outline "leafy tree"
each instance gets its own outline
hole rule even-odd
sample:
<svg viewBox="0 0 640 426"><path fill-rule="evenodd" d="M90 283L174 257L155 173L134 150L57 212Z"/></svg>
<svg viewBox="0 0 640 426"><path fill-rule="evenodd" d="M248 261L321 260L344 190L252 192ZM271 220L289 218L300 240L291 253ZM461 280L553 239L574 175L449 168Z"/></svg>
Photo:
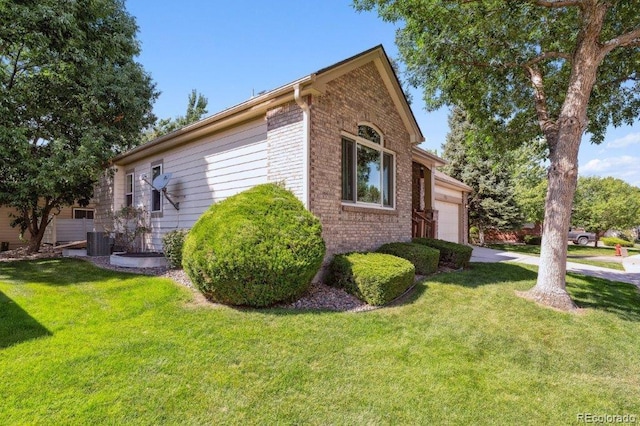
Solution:
<svg viewBox="0 0 640 426"><path fill-rule="evenodd" d="M180 116L173 118L162 119L150 129L144 133L143 138L145 141L149 141L182 128L201 119L208 113L207 109L208 99L201 94L197 93L196 89L193 89L189 96L186 113L185 116Z"/></svg>
<svg viewBox="0 0 640 426"><path fill-rule="evenodd" d="M640 9L633 1L571 0L354 0L357 9L376 9L383 19L404 24L397 32L397 43L412 84L423 87L427 108L432 110L444 105L462 105L482 130L504 144L527 143L543 135L548 145L550 163L538 281L527 295L540 302L563 309L574 309L574 305L565 289L567 243L566 238L571 216L571 206L577 182L578 153L583 133L590 132L592 141L598 143L603 140L608 125L632 124L640 112L640 78L638 64L640 45Z"/></svg>
<svg viewBox="0 0 640 426"><path fill-rule="evenodd" d="M515 150L503 154L503 162L510 170L514 186L514 196L523 214L525 222L536 223L542 223L544 218L545 194L547 190L547 169L544 163L547 157L546 143L543 139L533 140L530 144L521 146Z"/></svg>
<svg viewBox="0 0 640 426"><path fill-rule="evenodd" d="M473 191L468 197L470 225L478 228L480 244L484 244L484 232L489 229L497 229L504 230L519 227L522 223L523 217L514 195L514 187L509 169L501 160L501 156L493 151L484 149L484 142L480 140L480 136L461 108L454 108L449 118L450 131L443 147L443 157L448 160L448 165L443 168L446 173L472 187Z"/></svg>
<svg viewBox="0 0 640 426"><path fill-rule="evenodd" d="M91 198L94 185L110 157L139 143L141 129L153 122L152 103L157 95L154 84L134 58L139 52L135 21L126 11L122 0L69 1L49 0L0 1L0 64L0 205L12 207L17 211L13 223L30 234L29 251L38 251L51 215L76 202L85 206Z"/></svg>
<svg viewBox="0 0 640 426"><path fill-rule="evenodd" d="M574 200L574 210L572 218L573 224L581 226L600 237L609 229L622 230L638 226L640 222L640 188L631 185L621 180L610 177L603 178L599 177L579 177Z"/></svg>

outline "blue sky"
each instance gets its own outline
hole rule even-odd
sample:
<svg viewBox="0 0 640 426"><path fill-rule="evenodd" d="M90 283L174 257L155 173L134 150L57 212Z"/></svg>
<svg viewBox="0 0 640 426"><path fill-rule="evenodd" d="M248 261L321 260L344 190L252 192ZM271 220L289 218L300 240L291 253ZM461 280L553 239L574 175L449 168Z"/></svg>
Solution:
<svg viewBox="0 0 640 426"><path fill-rule="evenodd" d="M212 114L246 100L254 93L275 88L380 44L392 59L398 56L394 40L396 27L379 19L376 13L354 11L349 0L333 0L215 1L193 0L172 1L126 0L126 8L135 17L140 28L138 37L142 45L142 53L138 59L154 79L161 94L153 110L160 119L184 114L189 93L194 88L208 98L208 112ZM603 145L592 145L584 137L579 156L580 175L614 176L640 187L640 122L632 126L610 129ZM448 130L446 109L430 113L425 111L420 90L412 91L412 109L427 140L423 147L440 151Z"/></svg>

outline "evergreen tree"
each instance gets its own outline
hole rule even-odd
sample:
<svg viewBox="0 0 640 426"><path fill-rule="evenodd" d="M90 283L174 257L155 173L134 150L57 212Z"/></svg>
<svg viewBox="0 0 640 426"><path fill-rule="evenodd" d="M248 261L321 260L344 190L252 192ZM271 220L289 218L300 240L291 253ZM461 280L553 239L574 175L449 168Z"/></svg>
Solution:
<svg viewBox="0 0 640 426"><path fill-rule="evenodd" d="M480 244L484 244L484 232L489 229L505 230L517 228L522 224L523 217L515 197L510 168L501 160L501 156L490 150L485 149L485 141L461 108L455 108L449 118L450 131L443 147L444 151L443 157L450 163L443 168L444 172L472 187L473 191L468 198L470 225L476 227L479 232Z"/></svg>
<svg viewBox="0 0 640 426"><path fill-rule="evenodd" d="M198 93L196 89L193 89L189 96L186 113L184 116L179 116L175 118L170 118L162 119L150 129L145 132L142 139L146 142L177 130L200 120L208 113L207 109L208 99L201 94Z"/></svg>

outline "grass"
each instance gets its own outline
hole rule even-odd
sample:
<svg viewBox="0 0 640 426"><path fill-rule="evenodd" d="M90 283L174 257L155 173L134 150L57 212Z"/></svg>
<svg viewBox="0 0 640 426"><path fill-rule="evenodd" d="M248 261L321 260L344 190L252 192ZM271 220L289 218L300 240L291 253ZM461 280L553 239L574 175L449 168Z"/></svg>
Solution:
<svg viewBox="0 0 640 426"><path fill-rule="evenodd" d="M622 264L615 261L615 248L607 247L596 247L572 245L568 245L568 261L578 263L624 271ZM515 252L532 255L536 256L540 254L540 246L534 245L510 244L490 244L488 247L499 250ZM628 248L629 255L635 255L640 253L640 249L636 248ZM613 261L608 261L601 259L589 259L589 257L610 257Z"/></svg>
<svg viewBox="0 0 640 426"><path fill-rule="evenodd" d="M574 263L588 264L589 265L621 271L625 271L624 266L623 268L622 263L605 261L580 258L568 258L568 261Z"/></svg>
<svg viewBox="0 0 640 426"><path fill-rule="evenodd" d="M640 414L640 297L635 286L575 275L568 276L568 289L584 312L568 314L540 307L515 295L515 290L526 290L535 283L535 268L511 264L473 264L470 271L437 275L420 284L406 304L363 313L304 312L279 309L245 310L194 304L192 292L166 279L130 275L101 270L81 261L57 259L0 264L0 424L382 424L564 424L576 422L577 414Z"/></svg>

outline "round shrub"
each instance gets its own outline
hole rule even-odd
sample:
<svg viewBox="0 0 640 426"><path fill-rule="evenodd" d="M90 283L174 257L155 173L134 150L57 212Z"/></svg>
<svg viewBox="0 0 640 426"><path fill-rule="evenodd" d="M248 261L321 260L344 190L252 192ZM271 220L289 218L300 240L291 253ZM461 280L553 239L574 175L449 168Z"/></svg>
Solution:
<svg viewBox="0 0 640 426"><path fill-rule="evenodd" d="M421 244L398 242L385 244L378 248L377 252L389 254L408 260L415 266L415 274L428 275L435 273L438 268L440 254L439 250Z"/></svg>
<svg viewBox="0 0 640 426"><path fill-rule="evenodd" d="M182 264L182 252L184 241L188 231L181 229L179 230L174 230L169 232L163 236L163 251L167 262L167 266L172 269L180 268Z"/></svg>
<svg viewBox="0 0 640 426"><path fill-rule="evenodd" d="M321 235L320 221L306 209L294 194L278 185L264 183L213 205L200 217L186 237L183 249L183 266L192 281L203 294L213 301L233 305L266 306L282 301L292 300L304 293L322 263L325 252L325 245Z"/></svg>
<svg viewBox="0 0 640 426"><path fill-rule="evenodd" d="M620 238L614 237L603 237L599 240L607 246L613 247L617 244L620 244L621 247L630 247L630 248L634 247L634 243L632 242L626 241Z"/></svg>
<svg viewBox="0 0 640 426"><path fill-rule="evenodd" d="M407 260L389 254L368 252L366 253L355 252L335 255L329 267L326 284L341 288L371 305L384 305L402 294L413 284L415 273L415 268L412 263Z"/></svg>

